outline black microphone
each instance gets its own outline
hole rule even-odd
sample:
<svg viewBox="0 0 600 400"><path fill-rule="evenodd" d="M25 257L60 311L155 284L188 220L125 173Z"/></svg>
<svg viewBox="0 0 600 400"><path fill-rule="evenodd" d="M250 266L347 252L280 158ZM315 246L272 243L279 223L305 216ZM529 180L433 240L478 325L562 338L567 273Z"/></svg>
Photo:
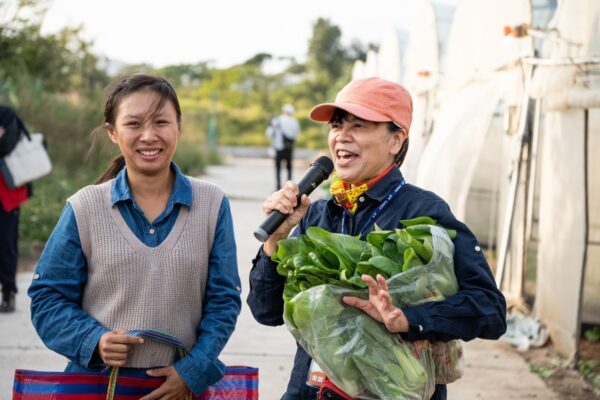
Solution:
<svg viewBox="0 0 600 400"><path fill-rule="evenodd" d="M323 156L312 162L310 167L298 183L299 188L298 203L300 205L300 200L303 194L309 195L313 190L329 177L334 168L332 160L328 156ZM286 220L289 214L283 214L275 209L254 232L254 236L261 242L266 241L271 234Z"/></svg>

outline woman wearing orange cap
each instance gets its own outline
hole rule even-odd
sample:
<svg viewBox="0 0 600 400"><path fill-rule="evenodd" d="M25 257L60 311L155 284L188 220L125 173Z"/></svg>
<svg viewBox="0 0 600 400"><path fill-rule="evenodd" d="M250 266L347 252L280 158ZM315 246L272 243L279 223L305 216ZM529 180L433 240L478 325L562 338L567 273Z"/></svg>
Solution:
<svg viewBox="0 0 600 400"><path fill-rule="evenodd" d="M277 274L276 265L269 257L276 251L277 242L291 234L298 237L311 226L318 226L333 232L365 237L377 225L385 230L402 227L398 221L428 215L444 227L456 230L454 264L460 292L443 300L400 309L392 306L383 278L375 280L368 276L362 278L369 285L370 299L366 301L355 298L344 298L346 303L360 308L385 325L389 331L402 334L405 340L447 341L454 339L470 340L476 338L496 339L504 333L506 306L502 293L497 289L490 269L476 239L467 226L454 217L445 201L432 193L405 182L399 169L406 155L408 147L408 134L412 118L412 100L407 90L400 85L376 77L352 81L339 92L335 102L318 105L310 113L311 119L331 124L328 141L335 168L331 188L332 200L319 200L311 204L306 194L297 203L298 187L294 182L287 182L283 188L269 196L262 205L266 215L275 210L290 216L263 245L253 263L250 279L251 286L248 303L256 320L265 325L283 325L283 301L282 296L285 278ZM311 362L310 357L299 345L287 390L281 399L317 399L317 390L306 384ZM446 399L446 385L437 385L432 399Z"/></svg>

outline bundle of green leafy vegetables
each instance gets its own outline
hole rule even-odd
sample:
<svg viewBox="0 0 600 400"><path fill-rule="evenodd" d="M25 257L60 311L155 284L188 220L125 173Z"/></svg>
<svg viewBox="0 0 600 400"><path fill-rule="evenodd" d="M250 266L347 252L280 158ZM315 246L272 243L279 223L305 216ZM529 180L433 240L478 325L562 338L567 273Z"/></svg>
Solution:
<svg viewBox="0 0 600 400"><path fill-rule="evenodd" d="M428 341L406 342L358 309L345 305L341 299L348 294L367 299L368 293L360 275L367 274L373 276L380 274L386 278L394 304L399 307L444 299L458 290L453 264L454 247L451 240L456 233L438 226L432 218L420 217L415 219L400 221L406 228L391 230L377 229L367 235L366 241L347 235L331 233L317 227L309 227L305 235L280 241L272 259L278 263L277 272L287 277L284 292L284 319L289 330L333 382L353 397L365 399L429 399L435 388L436 374L444 377L457 375L458 359L440 366L433 347ZM448 383L442 379L436 383Z"/></svg>
<svg viewBox="0 0 600 400"><path fill-rule="evenodd" d="M319 227L308 227L306 234L298 238L290 238L279 241L277 251L272 255L272 260L278 263L277 272L287 278L284 291L284 300L289 300L301 291L323 284L330 284L351 289L360 289L368 287L360 277L365 274L375 277L378 273L387 279L400 273L429 263L433 255L432 228L437 226L436 221L429 217L419 217L414 219L399 221L406 229L382 230L375 226L376 230L368 234L365 242L354 236L329 232ZM456 231L444 229L452 240L456 235Z"/></svg>

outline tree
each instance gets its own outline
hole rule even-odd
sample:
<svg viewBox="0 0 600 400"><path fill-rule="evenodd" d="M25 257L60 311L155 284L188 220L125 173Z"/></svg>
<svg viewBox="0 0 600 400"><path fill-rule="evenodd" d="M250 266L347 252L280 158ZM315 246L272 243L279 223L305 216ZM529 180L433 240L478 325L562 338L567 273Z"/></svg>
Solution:
<svg viewBox="0 0 600 400"><path fill-rule="evenodd" d="M313 34L309 41L307 61L308 70L317 81L330 81L337 80L343 71L348 60L346 51L341 43L341 31L339 27L333 24L328 19L320 18L313 24Z"/></svg>
<svg viewBox="0 0 600 400"><path fill-rule="evenodd" d="M8 88L19 84L18 79L34 80L40 83L44 89L53 92L64 92L75 90L87 93L105 85L108 81L108 77L98 67L98 57L91 52L91 43L81 39L81 27L75 28L67 28L57 33L43 36L40 32L43 19L47 10L47 1L39 0L21 0L16 4L12 13L6 2L0 9L3 22L0 26L0 81L5 82Z"/></svg>
<svg viewBox="0 0 600 400"><path fill-rule="evenodd" d="M369 43L366 45L359 40L355 38L351 43L347 51L348 58L351 60L359 60L366 61L367 52L370 50L377 52L379 50L379 46L373 43Z"/></svg>
<svg viewBox="0 0 600 400"><path fill-rule="evenodd" d="M268 60L272 59L272 55L268 53L261 52L256 54L244 62L245 65L249 65L262 66L263 63L267 60Z"/></svg>
<svg viewBox="0 0 600 400"><path fill-rule="evenodd" d="M305 98L312 102L321 102L331 98L342 87L347 83L350 78L352 65L354 61L354 49L347 50L341 43L341 32L340 28L333 24L328 19L320 18L313 25L313 33L309 42L307 58L307 66L308 78L303 84Z"/></svg>
<svg viewBox="0 0 600 400"><path fill-rule="evenodd" d="M166 66L157 70L158 74L162 76L170 82L173 86L177 88L189 86L198 86L204 80L210 78L210 67L209 62L201 62L194 64L182 64Z"/></svg>

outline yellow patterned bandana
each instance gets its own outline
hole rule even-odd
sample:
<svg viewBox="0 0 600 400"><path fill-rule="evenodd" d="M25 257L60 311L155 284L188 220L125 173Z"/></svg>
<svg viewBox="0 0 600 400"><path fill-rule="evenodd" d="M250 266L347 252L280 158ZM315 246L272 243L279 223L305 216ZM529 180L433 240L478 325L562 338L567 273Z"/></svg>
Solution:
<svg viewBox="0 0 600 400"><path fill-rule="evenodd" d="M338 203L346 208L354 215L357 209L358 203L357 201L359 197L382 178L395 167L394 163L380 174L368 182L357 186L351 187L351 185L341 180L334 170L332 177L332 182L330 188L331 195L335 198Z"/></svg>

